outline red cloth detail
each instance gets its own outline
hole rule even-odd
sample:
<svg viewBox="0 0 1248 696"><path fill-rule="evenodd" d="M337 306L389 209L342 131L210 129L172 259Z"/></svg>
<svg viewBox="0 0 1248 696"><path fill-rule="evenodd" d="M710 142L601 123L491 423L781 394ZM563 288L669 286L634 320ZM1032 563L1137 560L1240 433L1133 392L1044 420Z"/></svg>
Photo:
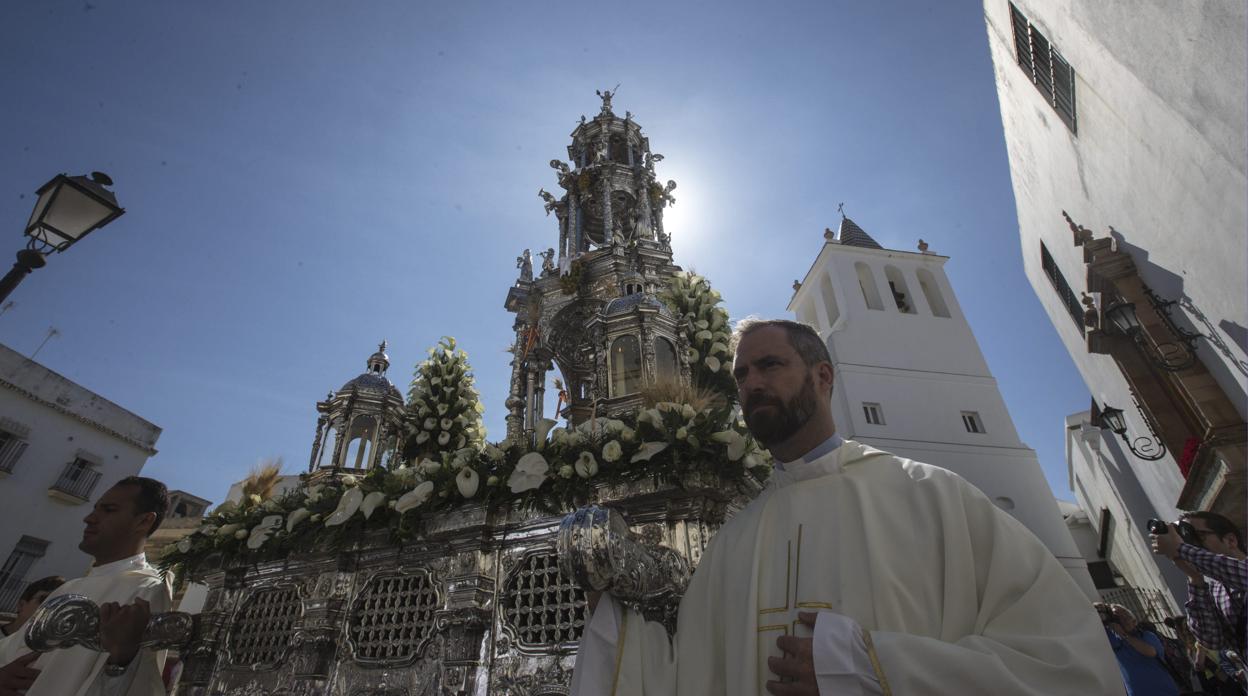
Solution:
<svg viewBox="0 0 1248 696"><path fill-rule="evenodd" d="M1179 459L1178 466L1182 475L1186 479L1189 474L1202 442L1200 438L1192 437L1186 440L1181 457Z"/></svg>

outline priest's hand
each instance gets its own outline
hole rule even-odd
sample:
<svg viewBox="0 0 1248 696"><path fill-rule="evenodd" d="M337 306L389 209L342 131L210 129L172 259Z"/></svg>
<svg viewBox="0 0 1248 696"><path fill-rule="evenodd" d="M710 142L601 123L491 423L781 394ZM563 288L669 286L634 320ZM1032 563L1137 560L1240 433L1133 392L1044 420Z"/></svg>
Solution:
<svg viewBox="0 0 1248 696"><path fill-rule="evenodd" d="M771 671L781 677L781 681L768 681L767 691L777 696L818 696L818 689L815 677L813 654L813 639L808 637L782 636L777 639L777 645L785 654L784 658L768 657L768 664ZM817 615L813 612L799 612L799 621L813 630Z"/></svg>
<svg viewBox="0 0 1248 696"><path fill-rule="evenodd" d="M0 669L0 696L19 696L32 686L39 675L41 671L29 666L42 655L33 652L22 655Z"/></svg>
<svg viewBox="0 0 1248 696"><path fill-rule="evenodd" d="M109 662L118 665L128 665L139 651L139 645L151 615L150 604L142 598L136 598L133 603L121 606L114 602L103 603L100 607L100 638L101 646L109 655Z"/></svg>

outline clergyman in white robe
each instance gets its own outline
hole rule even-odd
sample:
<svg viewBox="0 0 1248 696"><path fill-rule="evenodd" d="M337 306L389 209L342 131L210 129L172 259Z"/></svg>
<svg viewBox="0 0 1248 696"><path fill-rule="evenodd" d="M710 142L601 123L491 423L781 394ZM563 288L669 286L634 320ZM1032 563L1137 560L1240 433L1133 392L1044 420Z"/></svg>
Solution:
<svg viewBox="0 0 1248 696"><path fill-rule="evenodd" d="M777 468L764 492L721 528L706 549L680 605L676 636L670 641L663 627L603 595L581 641L572 689L579 696L733 696L766 694L766 682L780 679L768 669L767 658L782 656L775 639L784 635L812 635L798 620L798 612L818 612L813 638L815 677L820 694L885 694L939 696L1015 694L1041 696L1123 694L1123 683L1096 613L1074 581L1038 539L966 481L944 469L903 459L836 436L801 460Z"/></svg>
<svg viewBox="0 0 1248 696"><path fill-rule="evenodd" d="M25 696L163 696L165 690L161 675L164 659L164 651L140 650L120 676L110 676L103 673L108 654L78 646L46 652L31 665L41 673ZM85 577L68 581L51 594L49 598L67 594L84 595L99 604L114 602L124 605L139 597L149 602L153 614L171 610L172 601L169 583L161 577L158 570L147 564L145 554L140 554L111 563L92 567ZM6 665L30 651L24 642L29 621L21 630L0 642L0 665Z"/></svg>

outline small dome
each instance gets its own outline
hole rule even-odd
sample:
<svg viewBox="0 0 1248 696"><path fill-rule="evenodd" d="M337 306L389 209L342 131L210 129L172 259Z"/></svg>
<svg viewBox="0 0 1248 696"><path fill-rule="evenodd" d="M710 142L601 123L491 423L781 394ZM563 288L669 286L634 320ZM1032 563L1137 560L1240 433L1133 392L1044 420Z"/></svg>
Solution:
<svg viewBox="0 0 1248 696"><path fill-rule="evenodd" d="M613 316L627 313L637 307L642 307L653 310L665 315L670 315L670 310L659 300L651 294L643 292L637 292L611 301L604 310L604 316Z"/></svg>
<svg viewBox="0 0 1248 696"><path fill-rule="evenodd" d="M385 375L390 363L386 352L387 344L384 340L379 346L377 351L370 356L367 361L367 371L347 382L337 393L342 394L348 392L375 394L381 396L395 396L402 400L401 393L388 379Z"/></svg>

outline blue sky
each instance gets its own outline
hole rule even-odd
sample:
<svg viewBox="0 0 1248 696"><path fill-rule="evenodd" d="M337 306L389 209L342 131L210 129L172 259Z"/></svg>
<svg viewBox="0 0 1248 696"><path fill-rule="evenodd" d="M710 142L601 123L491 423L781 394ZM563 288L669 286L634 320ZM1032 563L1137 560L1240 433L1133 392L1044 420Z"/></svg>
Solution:
<svg viewBox="0 0 1248 696"><path fill-rule="evenodd" d="M0 318L0 341L29 356L53 325L61 332L39 354L38 361L165 428L146 473L215 502L261 458L284 457L288 473L306 468L316 421L314 403L358 373L380 339L390 340L391 378L405 392L414 365L443 334L455 335L472 358L492 437L502 437L511 318L501 307L521 250L555 245L555 220L544 216L537 188L555 188L548 160L564 157L575 121L598 110L594 90L621 85L614 107L632 112L664 159L658 175L678 181L677 203L665 219L679 263L710 277L734 317L784 315L792 279L803 275L822 243L822 229L838 224L837 204L885 246L911 250L920 236L951 259L946 269L1025 441L1036 450L1058 496L1066 498L1062 418L1088 406L1087 392L1022 273L1016 219L981 6L978 2L653 3L193 2L23 0L6 3L0 37L6 107L0 111L0 220L7 220L15 253L38 186L56 173L109 172L127 215L30 276L12 296L15 306Z"/></svg>

